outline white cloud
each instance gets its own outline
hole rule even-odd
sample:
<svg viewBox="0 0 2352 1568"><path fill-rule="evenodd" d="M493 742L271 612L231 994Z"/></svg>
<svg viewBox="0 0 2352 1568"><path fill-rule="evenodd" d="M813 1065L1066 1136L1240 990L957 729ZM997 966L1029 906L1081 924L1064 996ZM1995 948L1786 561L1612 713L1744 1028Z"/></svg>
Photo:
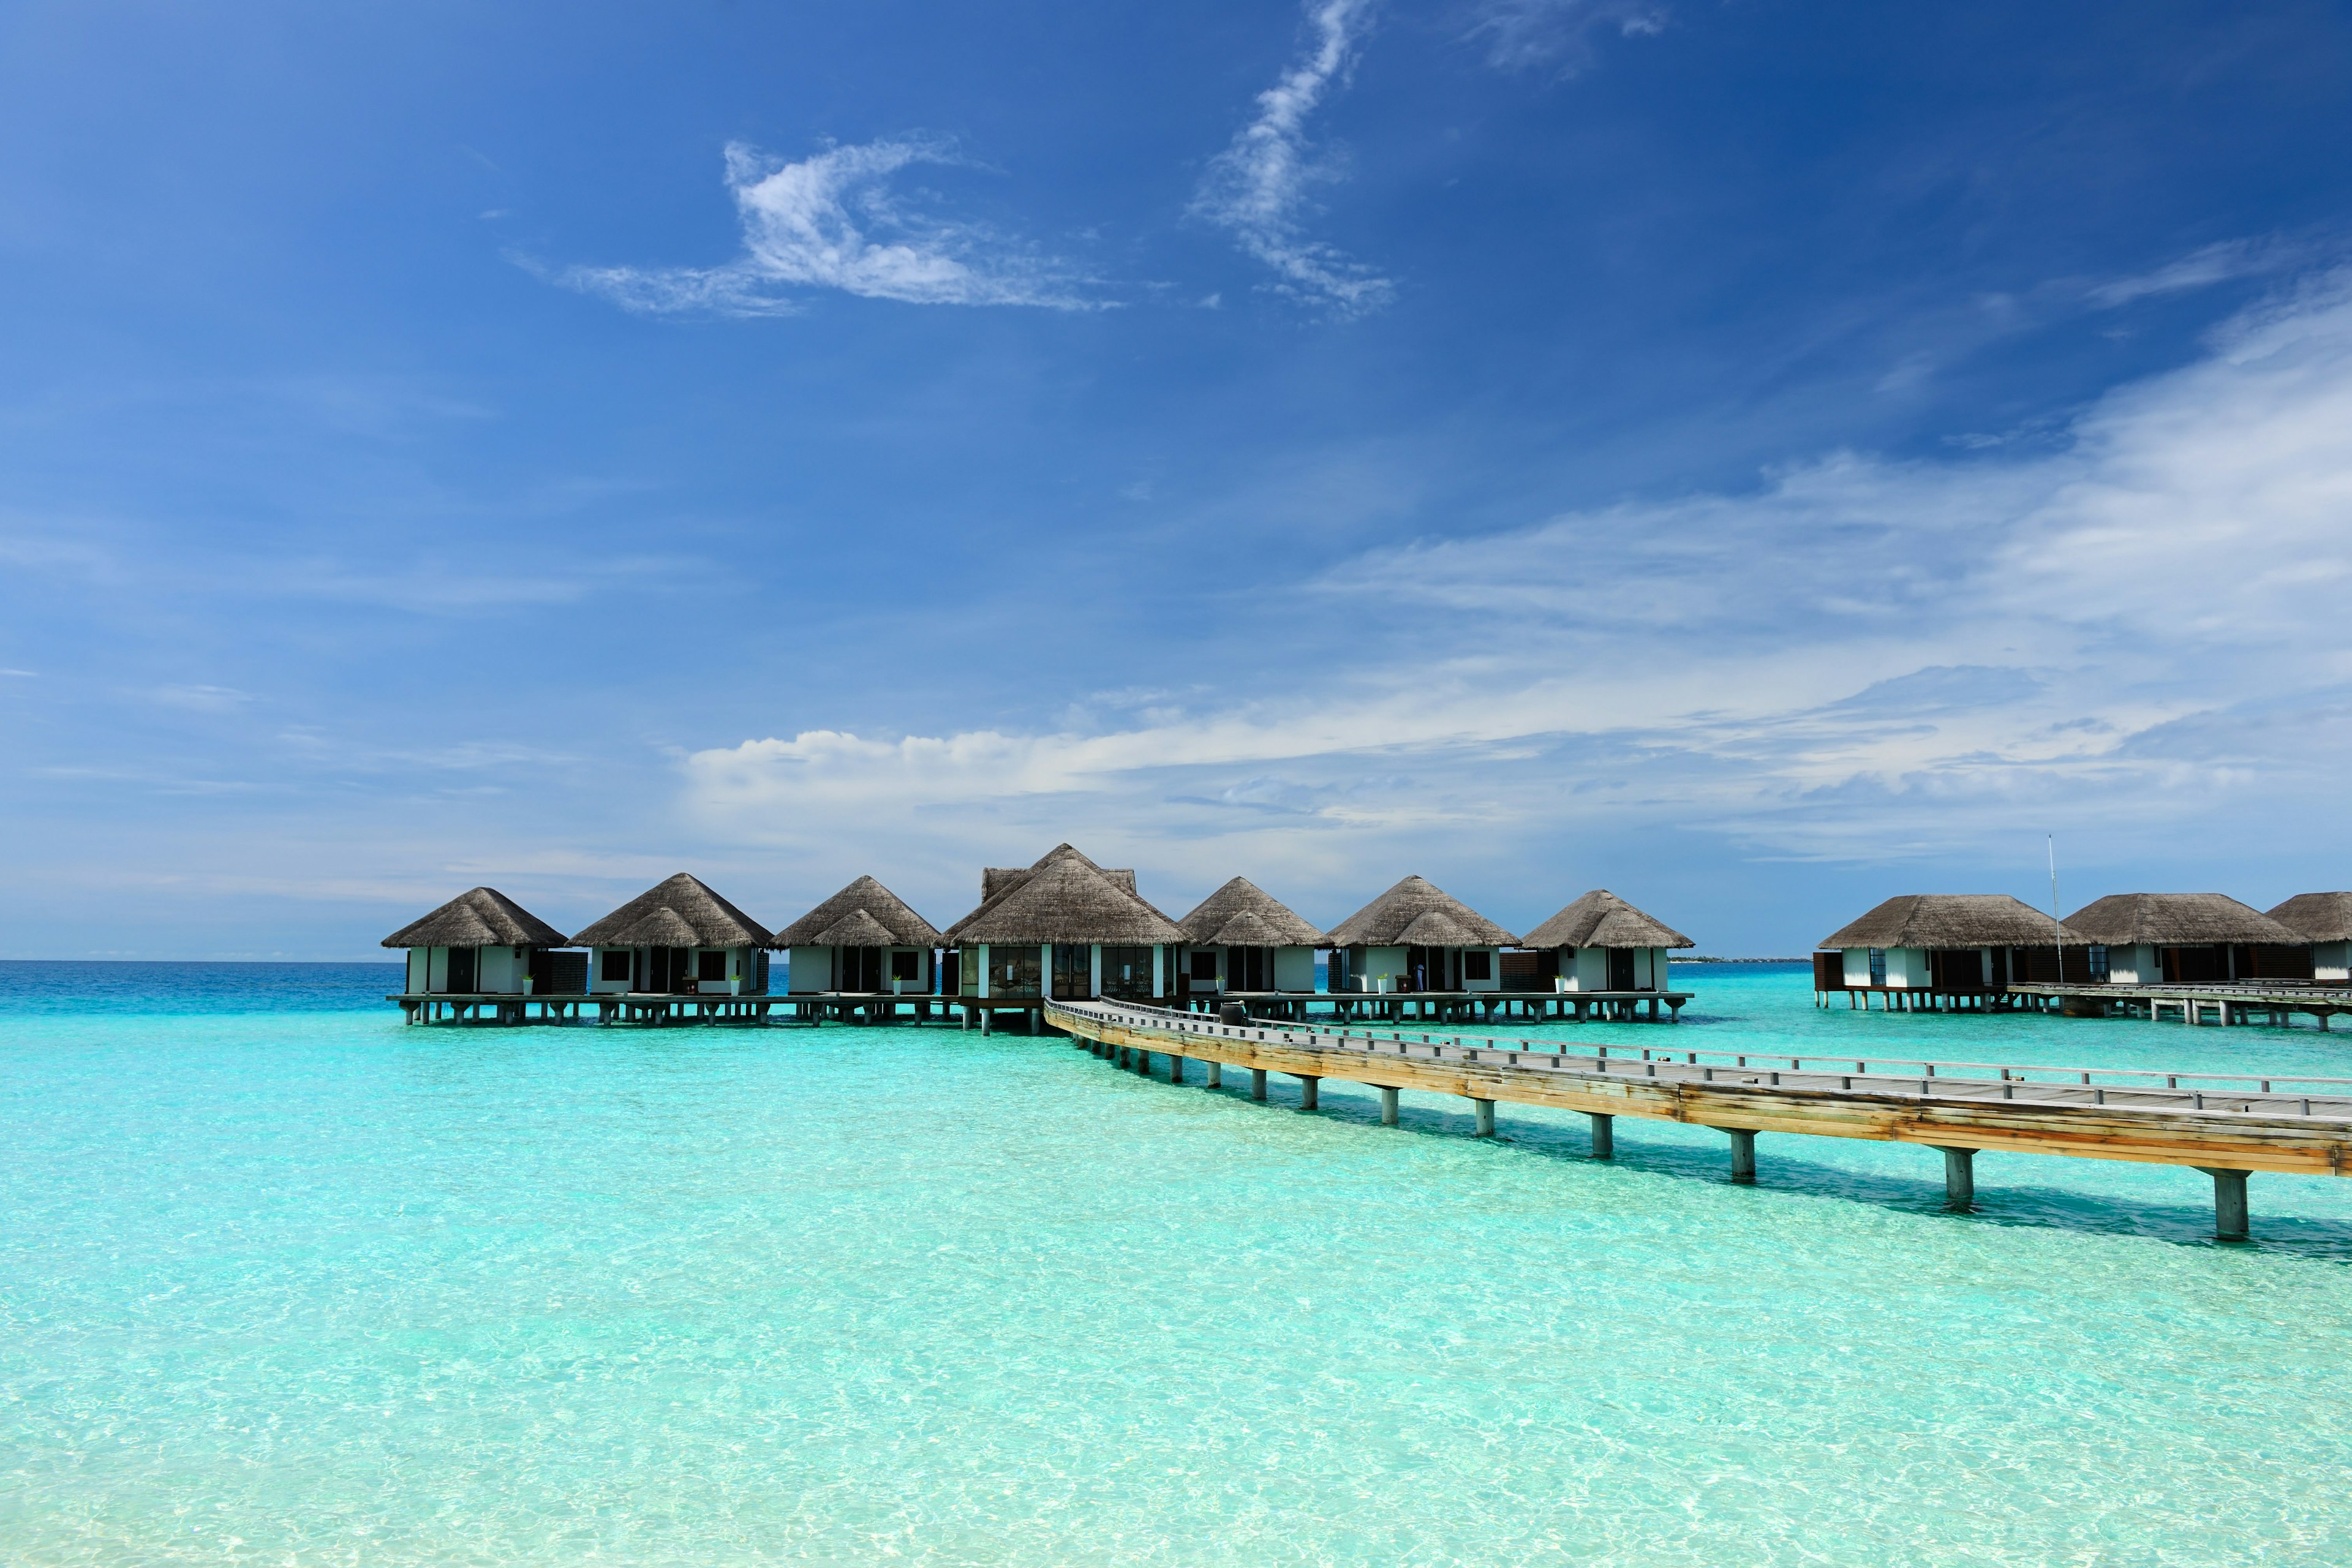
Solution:
<svg viewBox="0 0 2352 1568"><path fill-rule="evenodd" d="M2095 307L2117 308L2140 299L2189 291L2243 278L2269 275L2292 266L2305 255L2299 248L2281 244L2239 239L2212 244L2148 272L2107 282L2090 289L2087 298Z"/></svg>
<svg viewBox="0 0 2352 1568"><path fill-rule="evenodd" d="M650 312L708 311L738 315L786 314L798 307L796 290L833 289L858 296L923 304L1039 306L1062 309L1095 308L1065 267L982 224L938 217L914 209L890 192L889 177L912 164L961 165L963 162L944 141L912 137L829 148L799 162L775 163L740 142L726 147L726 183L737 204L745 250L737 259L714 268L573 267L558 275L562 282Z"/></svg>
<svg viewBox="0 0 2352 1568"><path fill-rule="evenodd" d="M1506 68L1548 68L1570 76L1591 63L1591 37L1596 31L1612 30L1627 37L1654 36L1664 30L1669 15L1665 7L1641 0L1486 0L1478 6L1471 35L1485 41L1491 64Z"/></svg>
<svg viewBox="0 0 2352 1568"><path fill-rule="evenodd" d="M1575 512L1510 532L1381 549L1332 569L1305 595L1284 589L1283 621L1321 626L1320 636L1273 645L1248 682L1257 700L1139 714L1122 728L877 739L822 731L697 752L685 763L689 796L717 824L771 841L816 842L859 820L918 820L970 842L1139 829L1246 845L1277 868L1359 853L1365 833L1404 843L1478 823L1522 833L1582 822L1696 827L1732 835L1774 854L1871 859L1928 853L2044 822L2163 839L2205 813L2258 833L2284 815L2332 822L2352 746L2352 641L2341 615L2352 565L2352 289L2335 277L2234 321L2198 363L2116 392L2078 419L2057 449L1908 463L1840 453L1785 468L1749 494L1704 494Z"/></svg>
<svg viewBox="0 0 2352 1568"><path fill-rule="evenodd" d="M1257 114L1212 162L1193 205L1194 213L1232 231L1245 252L1275 270L1279 289L1347 315L1378 310L1393 297L1394 284L1303 232L1311 184L1332 177L1329 165L1317 162L1307 138L1307 122L1336 85L1342 85L1371 15L1371 0L1309 0L1309 43L1305 54L1257 99Z"/></svg>

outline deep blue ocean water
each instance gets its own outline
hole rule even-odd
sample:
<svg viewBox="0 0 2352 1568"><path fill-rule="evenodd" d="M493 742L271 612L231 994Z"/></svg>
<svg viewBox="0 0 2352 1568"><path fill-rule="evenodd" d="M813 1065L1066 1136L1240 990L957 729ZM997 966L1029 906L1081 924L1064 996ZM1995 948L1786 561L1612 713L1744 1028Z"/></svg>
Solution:
<svg viewBox="0 0 2352 1568"><path fill-rule="evenodd" d="M1625 1564L2352 1563L2352 1182L2256 1175L2252 1245L2212 1243L2210 1182L2193 1171L1982 1154L1979 1215L1947 1215L1932 1150L1764 1135L1756 1188L1728 1184L1720 1134L1620 1120L1614 1162L1591 1161L1581 1118L1501 1107L1501 1138L1471 1140L1466 1103L1407 1095L1402 1128L1381 1129L1372 1093L1329 1082L1315 1114L1278 1079L1273 1104L1124 1075L1064 1042L935 1029L406 1029L383 1000L397 966L0 964L0 1559L11 1563L1622 1563ZM1677 974L1701 994L1683 1023L1516 1032L2038 1063L2352 1075L2352 1033L1814 1010L1803 969L1706 966Z"/></svg>

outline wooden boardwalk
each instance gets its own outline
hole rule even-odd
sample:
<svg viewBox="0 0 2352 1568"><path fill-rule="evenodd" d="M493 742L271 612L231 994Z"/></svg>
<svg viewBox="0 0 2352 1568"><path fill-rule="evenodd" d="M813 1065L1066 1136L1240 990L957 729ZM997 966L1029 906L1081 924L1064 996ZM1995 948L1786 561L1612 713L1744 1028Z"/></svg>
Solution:
<svg viewBox="0 0 2352 1568"><path fill-rule="evenodd" d="M2036 983L2011 983L2009 993L2042 1008L2053 1003L2068 1016L2128 1016L2158 1020L2168 1015L2187 1024L2243 1025L2259 1021L2269 1026L2285 1026L2297 1013L2313 1017L2322 1030L2329 1029L2333 1017L2352 1012L2352 988L2342 984L2249 982L2145 985L2113 984L2060 985Z"/></svg>
<svg viewBox="0 0 2352 1568"><path fill-rule="evenodd" d="M1393 1032L1334 1032L1264 1018L1238 1025L1166 1009L1096 1002L1050 1002L1044 1021L1149 1074L1154 1055L1164 1058L1171 1081L1182 1081L1188 1060L1205 1063L1213 1088L1228 1066L1251 1071L1253 1095L1263 1100L1269 1072L1297 1078L1309 1109L1325 1077L1379 1089L1384 1124L1394 1124L1400 1089L1470 1099L1480 1135L1491 1134L1496 1102L1545 1106L1590 1115L1596 1157L1609 1157L1617 1115L1715 1127L1729 1135L1733 1179L1753 1180L1755 1133L1783 1132L1923 1144L1944 1152L1948 1201L1964 1209L1973 1201L1973 1155L1978 1149L2192 1166L2214 1177L2219 1236L2247 1236L2246 1174L2254 1171L2352 1176L2352 1079L2054 1068L1505 1039Z"/></svg>

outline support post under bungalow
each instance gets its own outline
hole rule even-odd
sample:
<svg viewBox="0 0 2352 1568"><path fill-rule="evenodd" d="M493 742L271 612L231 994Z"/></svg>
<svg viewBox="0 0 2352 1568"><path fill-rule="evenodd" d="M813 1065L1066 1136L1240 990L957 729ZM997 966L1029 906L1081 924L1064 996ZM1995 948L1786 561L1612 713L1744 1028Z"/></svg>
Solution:
<svg viewBox="0 0 2352 1568"><path fill-rule="evenodd" d="M2215 1194L2216 1235L2219 1239L2243 1240L2250 1237L2250 1221L2247 1193L2248 1172L2244 1170L2200 1166L2213 1180Z"/></svg>
<svg viewBox="0 0 2352 1568"><path fill-rule="evenodd" d="M1976 1152L1973 1148L1942 1146L1940 1151L1944 1156L1947 1190L1946 1208L1966 1213L1973 1207L1974 1188L1973 1178L1973 1158Z"/></svg>
<svg viewBox="0 0 2352 1568"><path fill-rule="evenodd" d="M1299 1080L1301 1087L1301 1110L1312 1110L1318 1108L1319 1077L1301 1075Z"/></svg>
<svg viewBox="0 0 2352 1568"><path fill-rule="evenodd" d="M1260 1068L1252 1068L1252 1098L1262 1102L1267 1099L1267 1069Z"/></svg>
<svg viewBox="0 0 2352 1568"><path fill-rule="evenodd" d="M1180 1055L1171 1054L1169 1058L1169 1081L1173 1084L1181 1084L1183 1080L1186 1058Z"/></svg>
<svg viewBox="0 0 2352 1568"><path fill-rule="evenodd" d="M1754 1131L1743 1129L1726 1129L1730 1141L1731 1152L1731 1180L1736 1183L1752 1184L1756 1177Z"/></svg>
<svg viewBox="0 0 2352 1568"><path fill-rule="evenodd" d="M1381 1087L1379 1090L1381 1124L1389 1127L1398 1126L1399 1121L1399 1090L1393 1087Z"/></svg>
<svg viewBox="0 0 2352 1568"><path fill-rule="evenodd" d="M1494 1110L1495 1101L1490 1099L1473 1098L1475 1122L1475 1135L1481 1138L1493 1137L1495 1131Z"/></svg>
<svg viewBox="0 0 2352 1568"><path fill-rule="evenodd" d="M1613 1155L1613 1114L1589 1113L1591 1124L1591 1142L1592 1157L1598 1159L1611 1159Z"/></svg>

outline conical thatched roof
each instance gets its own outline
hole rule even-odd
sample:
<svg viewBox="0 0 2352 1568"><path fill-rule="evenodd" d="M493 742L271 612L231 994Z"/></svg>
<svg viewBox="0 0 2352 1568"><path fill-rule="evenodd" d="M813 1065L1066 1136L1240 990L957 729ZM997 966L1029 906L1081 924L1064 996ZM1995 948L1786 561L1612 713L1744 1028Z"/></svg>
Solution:
<svg viewBox="0 0 2352 1568"><path fill-rule="evenodd" d="M2053 927L2053 916L2009 895L1948 895L1926 894L1892 897L1820 942L1821 948L1896 948L1952 949L1983 946L2077 946L2095 939Z"/></svg>
<svg viewBox="0 0 2352 1568"><path fill-rule="evenodd" d="M1183 931L1131 890L1131 877L1124 883L1068 846L1063 844L947 931L942 940L950 944L1078 942L1124 944L1177 943L1185 940Z"/></svg>
<svg viewBox="0 0 2352 1568"><path fill-rule="evenodd" d="M1691 939L1666 926L1606 889L1593 889L1577 899L1521 939L1520 945L1529 949L1565 948L1688 948L1696 945Z"/></svg>
<svg viewBox="0 0 2352 1568"><path fill-rule="evenodd" d="M1418 876L1408 876L1328 932L1329 944L1336 947L1407 945L1515 945L1518 939Z"/></svg>
<svg viewBox="0 0 2352 1568"><path fill-rule="evenodd" d="M772 944L780 948L800 945L898 945L929 948L940 944L940 932L872 876L862 876L776 934ZM878 927L883 935L832 935L834 930L856 913L866 917L866 926Z"/></svg>
<svg viewBox="0 0 2352 1568"><path fill-rule="evenodd" d="M895 934L870 912L862 909L852 910L814 938L812 945L874 947L898 945Z"/></svg>
<svg viewBox="0 0 2352 1568"><path fill-rule="evenodd" d="M569 938L493 888L475 887L382 941L385 948L520 946L558 947L571 945Z"/></svg>
<svg viewBox="0 0 2352 1568"><path fill-rule="evenodd" d="M1329 944L1325 934L1244 878L1235 877L1217 889L1178 922L1189 941L1197 945L1322 947Z"/></svg>
<svg viewBox="0 0 2352 1568"><path fill-rule="evenodd" d="M2297 894L2267 911L2267 917L2298 933L2304 941L2315 942L2352 942L2352 891Z"/></svg>
<svg viewBox="0 0 2352 1568"><path fill-rule="evenodd" d="M691 946L709 947L764 946L772 942L769 932L692 875L679 872L629 901L571 939L581 946Z"/></svg>
<svg viewBox="0 0 2352 1568"><path fill-rule="evenodd" d="M982 906L1017 889L1022 882L1051 861L1073 859L1090 868L1131 895L1138 894L1134 869L1104 868L1065 841L1028 868L984 868L982 874Z"/></svg>
<svg viewBox="0 0 2352 1568"><path fill-rule="evenodd" d="M2305 944L2312 940L2242 902L2221 894L2134 894L2109 895L2068 916L2066 924L2088 941L2109 945Z"/></svg>

